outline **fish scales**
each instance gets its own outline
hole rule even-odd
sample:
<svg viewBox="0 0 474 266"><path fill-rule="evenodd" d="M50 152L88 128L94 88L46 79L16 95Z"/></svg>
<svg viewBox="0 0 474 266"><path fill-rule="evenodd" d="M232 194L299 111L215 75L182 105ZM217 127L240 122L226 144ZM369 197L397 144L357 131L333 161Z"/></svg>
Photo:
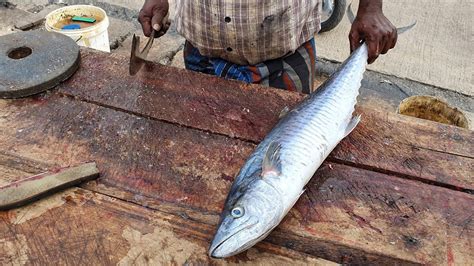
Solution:
<svg viewBox="0 0 474 266"><path fill-rule="evenodd" d="M340 141L351 132L360 120L360 117L352 117L368 57L368 46L363 42L329 79L290 112L283 116L280 120L250 156L236 177L226 200L217 231L209 249L209 256L217 258L229 257L246 250L267 236L281 221L302 194L304 187L325 159ZM416 22L409 26L396 29L398 34L405 32L415 26ZM355 20L349 4L347 12L350 21Z"/></svg>
<svg viewBox="0 0 474 266"><path fill-rule="evenodd" d="M250 247L268 235L273 228L277 226L301 195L305 186L328 155L335 147L355 126L351 121L367 60L367 44L362 44L323 85L309 96L295 108L282 117L278 123L258 146L241 169L231 188L222 214L219 228L210 248L210 255L214 257L227 257L238 253Z"/></svg>

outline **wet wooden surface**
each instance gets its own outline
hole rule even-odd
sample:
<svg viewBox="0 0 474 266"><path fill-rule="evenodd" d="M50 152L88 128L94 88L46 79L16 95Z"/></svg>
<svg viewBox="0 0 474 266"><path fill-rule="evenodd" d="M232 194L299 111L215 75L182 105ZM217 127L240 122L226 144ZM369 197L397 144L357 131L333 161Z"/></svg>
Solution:
<svg viewBox="0 0 474 266"><path fill-rule="evenodd" d="M96 161L102 176L98 179L21 208L0 213L0 264L44 264L53 261L66 264L155 264L160 262L218 264L243 262L254 264L330 264L329 260L342 263L367 264L467 264L473 261L474 167L474 132L426 121L375 111L361 107L362 122L350 136L341 142L308 185L305 193L278 228L264 241L249 251L225 261L208 259L206 250L215 228L220 211L234 176L252 150L277 120L281 109L295 105L303 96L278 90L232 82L182 70L154 65L147 66L135 77L128 77L128 63L127 58L82 50L82 67L73 77L51 93L26 99L0 101L0 186L55 167L63 167L89 161Z"/></svg>

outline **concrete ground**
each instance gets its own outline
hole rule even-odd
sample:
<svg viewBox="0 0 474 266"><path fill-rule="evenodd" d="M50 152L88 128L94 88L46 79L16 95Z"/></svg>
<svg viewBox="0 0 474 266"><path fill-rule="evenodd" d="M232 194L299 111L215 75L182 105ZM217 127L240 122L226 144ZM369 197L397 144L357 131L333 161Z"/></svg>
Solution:
<svg viewBox="0 0 474 266"><path fill-rule="evenodd" d="M415 28L399 37L397 47L388 54L379 58L374 64L370 65L363 82L359 101L374 108L395 112L400 101L412 95L429 95L438 97L454 107L461 109L471 121L470 126L474 129L474 108L473 67L474 57L471 52L471 44L473 39L472 18L471 14L473 4L471 0L430 1L425 0L419 1L398 0L400 1L385 1L384 10L388 18L397 26L404 26L416 20L417 24ZM8 34L19 30L16 26L20 20L36 19L65 4L92 4L105 9L110 19L109 36L112 53L120 53L128 56L130 52L131 37L134 33L141 34L141 28L136 19L143 0L0 0L0 35ZM340 25L333 30L316 36L319 75L315 83L320 83L337 68L339 62L343 61L349 54L348 35L350 25L345 17ZM182 53L184 40L172 27L167 34L156 41L149 55L150 60L164 64L184 68ZM174 14L174 0L170 0L171 14ZM359 2L354 0L353 6L354 12ZM41 24L30 29L44 29Z"/></svg>
<svg viewBox="0 0 474 266"><path fill-rule="evenodd" d="M474 56L473 43L474 32L473 28L474 22L474 0L445 0L441 1L423 0L419 1L404 0L384 1L384 12L395 26L405 26L417 21L416 27L400 36L396 48L386 55L379 58L374 64L370 65L368 69L432 85L461 93L470 96L474 96ZM348 33L350 29L350 23L345 17L336 29L322 34L317 37L318 56L333 60L342 61L349 55ZM355 13L358 5L358 0L354 0L352 5Z"/></svg>

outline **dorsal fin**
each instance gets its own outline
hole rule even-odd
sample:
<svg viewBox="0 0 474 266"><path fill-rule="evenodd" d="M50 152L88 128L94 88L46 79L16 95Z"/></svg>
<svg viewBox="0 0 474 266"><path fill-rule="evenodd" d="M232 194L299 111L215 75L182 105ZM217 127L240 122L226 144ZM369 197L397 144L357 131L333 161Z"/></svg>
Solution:
<svg viewBox="0 0 474 266"><path fill-rule="evenodd" d="M354 22L355 18L355 16L353 12L351 7L352 3L351 2L348 6L347 11L347 13L346 11L349 20L351 24ZM417 22L416 21L410 25L403 27L397 28L397 33L400 34L401 34L409 30L415 26Z"/></svg>
<svg viewBox="0 0 474 266"><path fill-rule="evenodd" d="M280 143L276 142L271 142L263 159L262 166L262 175L261 173L262 178L268 177L271 176L277 176L281 174L281 166L280 153L281 147Z"/></svg>
<svg viewBox="0 0 474 266"><path fill-rule="evenodd" d="M288 106L285 106L281 111L279 115L279 118L281 118L285 116L290 110Z"/></svg>

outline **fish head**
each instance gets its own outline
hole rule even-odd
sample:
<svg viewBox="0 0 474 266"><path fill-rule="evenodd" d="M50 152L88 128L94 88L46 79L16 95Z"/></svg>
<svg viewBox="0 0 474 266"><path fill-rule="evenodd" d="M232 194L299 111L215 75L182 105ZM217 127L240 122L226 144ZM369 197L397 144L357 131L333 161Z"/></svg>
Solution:
<svg viewBox="0 0 474 266"><path fill-rule="evenodd" d="M270 233L272 229L278 225L284 215L281 196L275 187L261 178L256 178L253 182L249 183L244 190L239 193L236 199L228 201L222 214L220 223L218 229L209 249L209 255L214 258L223 258L232 256L241 252L251 247L264 238Z"/></svg>

